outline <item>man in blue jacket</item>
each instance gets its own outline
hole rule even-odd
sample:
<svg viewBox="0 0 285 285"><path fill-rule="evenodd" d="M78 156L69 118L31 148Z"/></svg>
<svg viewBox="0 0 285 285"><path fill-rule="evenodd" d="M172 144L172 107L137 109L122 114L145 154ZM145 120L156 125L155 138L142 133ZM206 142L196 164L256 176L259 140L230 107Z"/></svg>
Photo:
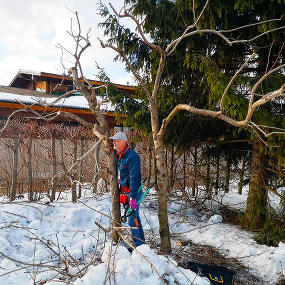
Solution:
<svg viewBox="0 0 285 285"><path fill-rule="evenodd" d="M131 229L132 236L135 246L138 246L145 243L144 233L139 215L139 206L136 202L142 197L142 191L138 191L140 187L141 183L141 173L140 158L138 154L132 149L131 149L127 143L127 138L126 134L122 132L118 132L113 136L109 138L113 140L113 143L117 160L117 177L120 190L120 203L125 204L129 203L130 207L135 211L128 219L129 227L135 227L138 229Z"/></svg>

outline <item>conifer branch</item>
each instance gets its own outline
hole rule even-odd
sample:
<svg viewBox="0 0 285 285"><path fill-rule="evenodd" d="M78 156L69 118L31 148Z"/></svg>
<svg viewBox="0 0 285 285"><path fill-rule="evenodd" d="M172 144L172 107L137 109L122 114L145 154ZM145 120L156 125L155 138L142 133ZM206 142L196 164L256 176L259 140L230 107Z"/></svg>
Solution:
<svg viewBox="0 0 285 285"><path fill-rule="evenodd" d="M102 48L110 48L112 49L122 56L124 60L128 67L131 71L142 87L146 94L149 99L151 96L150 92L149 91L142 78L128 59L124 51L120 48L118 46L116 47L113 45L105 43L100 39L98 38Z"/></svg>

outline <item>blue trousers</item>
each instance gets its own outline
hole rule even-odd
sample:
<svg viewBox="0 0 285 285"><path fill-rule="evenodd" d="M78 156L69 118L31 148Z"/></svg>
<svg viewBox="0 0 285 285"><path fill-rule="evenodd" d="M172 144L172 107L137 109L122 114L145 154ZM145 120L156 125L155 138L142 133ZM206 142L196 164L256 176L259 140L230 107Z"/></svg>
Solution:
<svg viewBox="0 0 285 285"><path fill-rule="evenodd" d="M141 222L139 215L139 205L136 210L134 212L128 219L128 223L130 227L138 227L138 229L131 229L131 233L135 246L136 247L146 243L145 242L144 234Z"/></svg>

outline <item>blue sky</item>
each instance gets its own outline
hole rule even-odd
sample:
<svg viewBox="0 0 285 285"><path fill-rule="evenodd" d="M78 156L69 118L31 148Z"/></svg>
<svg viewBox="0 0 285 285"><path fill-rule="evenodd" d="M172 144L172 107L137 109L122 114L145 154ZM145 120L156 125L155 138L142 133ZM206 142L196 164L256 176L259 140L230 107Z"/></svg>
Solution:
<svg viewBox="0 0 285 285"><path fill-rule="evenodd" d="M71 11L77 11L79 14L82 30L86 32L91 27L91 42L92 46L85 52L82 58L82 65L84 66L85 76L91 79L95 78L98 71L95 66L95 61L102 67L104 67L112 82L124 84L134 84L132 76L126 72L123 64L119 62L112 62L116 53L109 49L102 49L98 42L97 37L103 38L103 31L96 26L101 19L97 14L98 0L51 0L47 1L43 0L0 0L1 7L0 12L1 23L0 28L0 85L8 85L20 69L35 71L39 71L57 73L62 73L62 66L60 62L61 52L56 46L59 42L71 51L74 47L71 37L67 33L70 28L70 20L73 15ZM121 8L123 4L123 0L101 1L105 3L111 2L117 9ZM71 66L69 57L66 53L64 56L64 64L67 68Z"/></svg>

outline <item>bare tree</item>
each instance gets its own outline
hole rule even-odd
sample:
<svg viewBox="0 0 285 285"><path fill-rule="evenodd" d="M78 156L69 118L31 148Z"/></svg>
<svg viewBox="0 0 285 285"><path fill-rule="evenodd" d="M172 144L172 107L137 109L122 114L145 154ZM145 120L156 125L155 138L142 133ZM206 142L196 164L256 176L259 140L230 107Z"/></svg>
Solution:
<svg viewBox="0 0 285 285"><path fill-rule="evenodd" d="M120 213L119 192L116 177L116 172L115 155L113 149L112 141L109 139L110 133L107 121L101 108L101 105L106 101L98 101L96 95L96 89L101 88L106 88L105 93L107 93L108 85L94 86L88 81L84 75L83 69L80 61L82 55L87 48L91 46L89 38L90 29L84 37L81 28L78 13L74 12L76 20L76 25L71 24L71 29L68 33L73 38L75 46L74 52L71 52L62 45L60 43L58 46L63 52L72 55L74 62L73 67L69 68L69 74L72 78L75 87L74 90L67 92L57 98L51 103L47 104L43 98L41 93L34 91L32 95L36 96L39 95L35 103L46 106L51 106L70 95L74 93L79 92L85 97L88 102L91 111L96 119L96 123L89 123L78 116L74 114L61 111L57 112L57 113L45 115L35 111L32 107L22 103L23 108L13 112L8 118L6 123L0 131L0 132L6 129L10 122L12 117L16 116L20 112L25 112L35 119L40 119L49 122L59 117L65 117L76 121L88 128L92 129L93 133L98 140L96 147L103 146L107 158L109 182L111 187L112 193L113 220L115 228L120 225ZM84 154L71 168L65 169L64 174L70 176L70 172L81 160L86 155ZM116 242L119 238L118 233L114 231L113 237ZM96 148L94 146L86 152L89 153ZM62 175L62 173L58 174L53 177L53 181L58 175Z"/></svg>
<svg viewBox="0 0 285 285"><path fill-rule="evenodd" d="M120 225L120 213L119 192L116 177L116 172L115 155L113 149L112 143L109 139L110 134L107 121L103 113L100 109L102 103L97 100L95 91L99 87L93 87L89 81L85 78L80 60L83 53L91 44L89 40L89 30L85 36L83 36L77 11L75 13L77 24L77 31L75 32L72 27L70 33L75 43L75 51L72 55L74 56L74 67L70 68L69 72L72 77L75 88L85 97L93 114L97 121L97 123L91 125L94 134L104 146L104 150L106 154L108 162L109 175L112 192L112 207L114 226ZM88 125L85 121L84 123L73 115L72 117L84 125ZM113 237L117 241L119 237L118 234L115 230ZM59 47L68 52L61 44ZM107 92L107 86L101 86L105 87Z"/></svg>

